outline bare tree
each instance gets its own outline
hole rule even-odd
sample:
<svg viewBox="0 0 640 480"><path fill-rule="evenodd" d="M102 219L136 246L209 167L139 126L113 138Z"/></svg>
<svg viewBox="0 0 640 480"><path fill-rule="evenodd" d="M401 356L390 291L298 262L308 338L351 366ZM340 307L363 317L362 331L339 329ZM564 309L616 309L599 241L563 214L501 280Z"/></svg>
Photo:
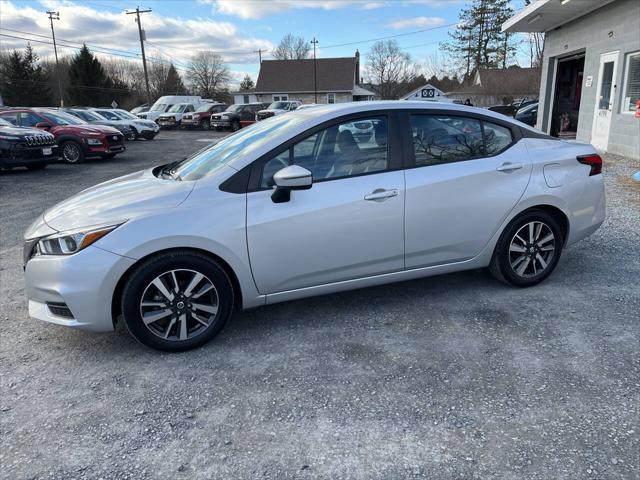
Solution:
<svg viewBox="0 0 640 480"><path fill-rule="evenodd" d="M201 51L193 56L189 68L189 76L191 83L191 87L194 92L206 98L214 98L217 92L224 90L230 80L230 72L227 66L225 65L221 56L211 51Z"/></svg>
<svg viewBox="0 0 640 480"><path fill-rule="evenodd" d="M531 32L525 34L526 43L528 47L531 67L538 67L542 66L543 53L544 47L544 33L540 32Z"/></svg>
<svg viewBox="0 0 640 480"><path fill-rule="evenodd" d="M377 85L378 91L382 99L396 99L403 90L403 85L411 80L416 74L415 67L412 63L411 58L409 54L401 50L398 44L395 40L377 41L371 48L367 56L367 70L370 81Z"/></svg>
<svg viewBox="0 0 640 480"><path fill-rule="evenodd" d="M283 37L278 45L272 55L274 59L281 60L293 60L304 59L309 56L310 48L310 43L305 40L304 38L295 36L289 33Z"/></svg>

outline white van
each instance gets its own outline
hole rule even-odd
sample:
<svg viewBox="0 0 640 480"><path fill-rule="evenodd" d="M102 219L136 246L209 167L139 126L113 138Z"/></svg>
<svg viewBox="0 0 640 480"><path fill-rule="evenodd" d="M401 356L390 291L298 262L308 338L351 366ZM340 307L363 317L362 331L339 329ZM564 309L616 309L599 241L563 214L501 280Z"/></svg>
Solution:
<svg viewBox="0 0 640 480"><path fill-rule="evenodd" d="M189 96L180 95L176 96L162 96L153 104L149 111L137 114L141 118L156 121L161 114L166 112L176 104L189 103L196 105L203 103L203 99L199 96Z"/></svg>

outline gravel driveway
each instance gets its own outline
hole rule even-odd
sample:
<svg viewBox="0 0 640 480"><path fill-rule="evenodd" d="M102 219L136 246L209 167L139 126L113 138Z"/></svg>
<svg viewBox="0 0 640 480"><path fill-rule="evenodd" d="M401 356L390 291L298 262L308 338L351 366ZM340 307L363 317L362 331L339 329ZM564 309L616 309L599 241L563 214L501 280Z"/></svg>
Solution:
<svg viewBox="0 0 640 480"><path fill-rule="evenodd" d="M127 153L110 161L92 161L80 166L55 165L42 172L16 171L0 174L0 327L0 477L10 479L54 478L213 479L400 479L411 478L590 479L638 478L640 467L640 318L640 184L629 179L640 163L607 155L605 167L609 217L598 233L566 250L555 273L543 284L523 291L495 282L484 270L459 273L270 306L236 315L226 330L206 347L182 354L162 354L140 346L120 327L115 334L88 334L28 319L21 262L21 236L28 224L48 206L97 182L183 156L220 134L193 132L163 132L155 141L130 143Z"/></svg>

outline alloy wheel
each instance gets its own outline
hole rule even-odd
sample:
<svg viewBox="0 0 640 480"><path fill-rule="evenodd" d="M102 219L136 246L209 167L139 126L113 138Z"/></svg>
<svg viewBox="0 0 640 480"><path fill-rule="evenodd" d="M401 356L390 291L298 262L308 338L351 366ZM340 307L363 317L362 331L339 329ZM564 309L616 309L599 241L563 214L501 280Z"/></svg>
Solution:
<svg viewBox="0 0 640 480"><path fill-rule="evenodd" d="M532 221L522 226L516 233L512 239L509 246L509 260L512 270L519 276L525 278L533 277L541 274L548 268L555 254L556 240L552 230L548 225L540 221Z"/></svg>
<svg viewBox="0 0 640 480"><path fill-rule="evenodd" d="M143 322L147 329L160 338L171 341L181 341L193 338L203 333L215 320L219 305L219 297L215 286L211 280L203 274L194 270L178 269L168 271L159 275L146 286L140 302L140 314Z"/></svg>
<svg viewBox="0 0 640 480"><path fill-rule="evenodd" d="M78 146L72 143L66 143L63 148L63 156L66 161L70 163L77 163L80 158L80 150Z"/></svg>

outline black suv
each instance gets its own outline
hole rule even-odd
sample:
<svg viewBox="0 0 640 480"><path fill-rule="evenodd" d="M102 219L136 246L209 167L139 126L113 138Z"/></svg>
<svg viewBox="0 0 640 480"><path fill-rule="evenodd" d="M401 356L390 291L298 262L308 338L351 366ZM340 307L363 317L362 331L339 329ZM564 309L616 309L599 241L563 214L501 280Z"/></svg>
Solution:
<svg viewBox="0 0 640 480"><path fill-rule="evenodd" d="M256 120L255 117L257 112L266 108L269 104L259 103L248 103L246 104L235 104L228 107L224 112L211 115L210 122L211 128L216 130L231 129L231 131L236 131L243 127L253 124Z"/></svg>
<svg viewBox="0 0 640 480"><path fill-rule="evenodd" d="M30 170L37 170L45 168L47 164L58 161L59 157L55 137L51 134L38 129L32 128L18 127L0 118L0 169L8 169L21 166L27 167Z"/></svg>

